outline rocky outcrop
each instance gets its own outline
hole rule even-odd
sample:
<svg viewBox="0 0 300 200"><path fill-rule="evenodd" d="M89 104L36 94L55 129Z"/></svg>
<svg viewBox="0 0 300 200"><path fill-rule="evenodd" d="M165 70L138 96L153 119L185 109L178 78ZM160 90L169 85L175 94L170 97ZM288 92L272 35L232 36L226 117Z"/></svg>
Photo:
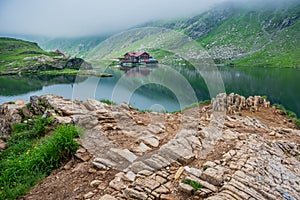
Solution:
<svg viewBox="0 0 300 200"><path fill-rule="evenodd" d="M0 106L0 128L1 138L8 138L11 132L12 125L16 123L21 123L22 121L21 111L26 105L27 104L23 101L18 101L14 102L6 103Z"/></svg>
<svg viewBox="0 0 300 200"><path fill-rule="evenodd" d="M79 70L79 69L83 70L87 70L92 69L92 65L89 63L80 58L72 58L68 59L64 58L52 58L47 56L43 56L43 57L38 58L36 62L32 67L28 68L24 68L21 70L26 72L33 71L49 71L53 70L72 69ZM29 59L30 57L29 58L25 58L25 59Z"/></svg>
<svg viewBox="0 0 300 200"><path fill-rule="evenodd" d="M237 94L232 93L228 95L224 93L217 95L216 98L212 98L212 107L213 111L225 111L231 114L238 112L242 110L249 110L255 112L255 111L259 111L260 108L266 108L270 107L270 102L260 96L251 96L246 99L246 98Z"/></svg>
<svg viewBox="0 0 300 200"><path fill-rule="evenodd" d="M212 104L193 108L181 113L142 113L125 104L110 106L95 100L89 99L85 102L74 101L53 95L45 95L38 97L32 97L29 104L15 108L12 112L7 109L0 113L4 114L10 112L14 115L22 109L23 115L30 116L41 114L45 117L53 116L55 124L74 124L82 127L85 133L79 140L81 147L75 155L77 164L72 161L68 162L58 174L51 175L28 194L24 199L45 199L49 198L86 199L188 199L299 199L300 188L299 181L300 131L296 130L294 125L276 112L276 108L270 107L268 102L259 96L246 98L235 94L221 94L212 100ZM222 111L226 114L221 125L216 115ZM218 137L212 137L218 129L223 129ZM1 108L8 108L5 103Z"/></svg>

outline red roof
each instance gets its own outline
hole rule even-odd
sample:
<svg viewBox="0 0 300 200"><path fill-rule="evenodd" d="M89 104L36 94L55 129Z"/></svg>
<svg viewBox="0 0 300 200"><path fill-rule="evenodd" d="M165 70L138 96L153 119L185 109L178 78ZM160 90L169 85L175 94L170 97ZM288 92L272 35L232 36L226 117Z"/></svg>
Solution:
<svg viewBox="0 0 300 200"><path fill-rule="evenodd" d="M146 52L129 52L124 55L134 56L132 57L137 57L145 53L146 54L151 55Z"/></svg>

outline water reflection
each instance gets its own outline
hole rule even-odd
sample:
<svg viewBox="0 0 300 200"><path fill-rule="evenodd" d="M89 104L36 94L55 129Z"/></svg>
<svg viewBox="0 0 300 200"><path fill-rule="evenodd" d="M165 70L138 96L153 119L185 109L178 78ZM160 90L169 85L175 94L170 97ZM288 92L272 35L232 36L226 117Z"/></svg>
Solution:
<svg viewBox="0 0 300 200"><path fill-rule="evenodd" d="M41 75L32 75L22 76L16 75L14 76L0 76L0 104L9 101L14 101L20 99L28 100L31 95L52 94L61 94L63 97L67 90L68 91L72 92L73 85L85 81L88 77L81 77L76 79L76 76L62 75L49 75L45 76Z"/></svg>
<svg viewBox="0 0 300 200"><path fill-rule="evenodd" d="M157 64L153 65L149 64L147 65L142 65L134 67L130 67L122 66L118 67L121 68L119 69L125 72L127 76L149 76L151 72L157 68L158 68L158 66Z"/></svg>
<svg viewBox="0 0 300 200"><path fill-rule="evenodd" d="M122 102L130 95L129 103L140 109L149 109L154 105L159 105L167 111L172 111L180 109L179 102L177 96L188 96L186 89L178 86L182 85L174 77L175 71L172 75L166 66L160 65L154 66L140 66L133 68L118 68L120 69L108 68L106 72L114 75L109 78L65 76L5 76L0 77L0 103L20 99L29 100L30 95L55 94L70 98L84 100L87 98L104 99L111 99L118 83L120 79L124 79L118 91L119 95L115 95L117 102ZM227 93L235 92L245 96L256 95L266 95L271 102L283 104L286 108L295 111L300 117L300 86L299 82L300 78L300 69L246 68L236 68L220 67L219 71L221 74ZM188 69L183 66L173 66L172 68L186 80L193 89L198 101L209 99L210 97L207 85L202 77L192 69ZM156 84L158 81L170 84L167 81L173 82L171 88L161 84ZM213 77L218 74L212 71L206 75ZM135 85L141 85L132 91ZM154 76L156 83L152 80ZM178 91L171 90L172 87Z"/></svg>

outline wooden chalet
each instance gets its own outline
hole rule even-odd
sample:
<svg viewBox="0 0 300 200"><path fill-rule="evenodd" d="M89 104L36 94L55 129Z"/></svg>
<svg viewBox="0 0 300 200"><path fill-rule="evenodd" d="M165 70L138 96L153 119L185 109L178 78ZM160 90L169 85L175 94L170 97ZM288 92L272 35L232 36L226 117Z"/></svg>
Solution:
<svg viewBox="0 0 300 200"><path fill-rule="evenodd" d="M125 57L121 59L121 63L124 64L144 64L153 63L157 63L157 59L156 61L149 53L145 52L128 52L123 56Z"/></svg>

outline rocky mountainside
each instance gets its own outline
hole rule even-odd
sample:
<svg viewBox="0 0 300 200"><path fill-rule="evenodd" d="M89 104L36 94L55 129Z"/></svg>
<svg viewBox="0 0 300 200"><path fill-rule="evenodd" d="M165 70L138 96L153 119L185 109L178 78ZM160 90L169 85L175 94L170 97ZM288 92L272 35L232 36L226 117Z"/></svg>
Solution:
<svg viewBox="0 0 300 200"><path fill-rule="evenodd" d="M74 158L37 185L26 195L20 199L99 199L103 200L126 199L241 199L300 199L300 174L299 170L300 160L300 133L292 122L286 119L282 112L274 107L270 107L269 102L258 96L246 98L233 94L220 94L209 104L203 105L189 109L181 113L142 113L125 104L110 106L94 100L89 99L85 102L74 101L53 95L46 95L39 97L32 97L28 107L24 101L1 105L1 132L7 136L10 131L10 124L24 120L20 114L20 109L26 119L43 113L44 117L53 116L55 124L75 124L84 128L85 133L79 140L81 147L77 152Z"/></svg>
<svg viewBox="0 0 300 200"><path fill-rule="evenodd" d="M91 65L87 63L81 58L74 58L65 56L64 54L58 51L56 52L47 52L40 48L37 43L10 38L0 38L0 74L4 75L7 74L16 74L26 72L46 71L51 70L74 69L91 69Z"/></svg>
<svg viewBox="0 0 300 200"><path fill-rule="evenodd" d="M299 34L300 26L300 5L299 1L290 1L282 3L274 3L266 5L262 2L256 6L252 5L232 3L221 5L204 13L188 19L180 20L176 20L169 22L159 22L147 24L147 26L155 26L162 27L179 31L188 35L199 42L210 54L217 64L222 63L227 63L232 62L244 66L261 66L284 67L300 67L300 62L298 58L300 51L300 38Z"/></svg>

